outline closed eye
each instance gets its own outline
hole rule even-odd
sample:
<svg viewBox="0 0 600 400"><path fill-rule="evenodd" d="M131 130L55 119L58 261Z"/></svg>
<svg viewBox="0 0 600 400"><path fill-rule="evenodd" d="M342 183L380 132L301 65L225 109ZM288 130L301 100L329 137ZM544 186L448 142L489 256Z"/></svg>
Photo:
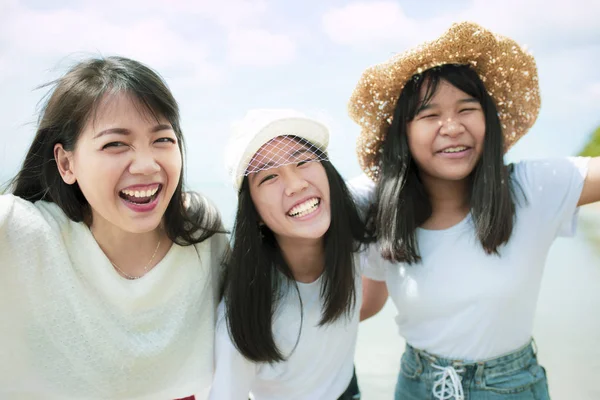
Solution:
<svg viewBox="0 0 600 400"><path fill-rule="evenodd" d="M169 142L175 144L176 142L176 140L172 138L168 137L164 137L159 139L158 139L154 142L157 143L167 143Z"/></svg>
<svg viewBox="0 0 600 400"><path fill-rule="evenodd" d="M102 145L102 150L110 148L116 148L126 146L126 144L122 142L112 142L108 143L103 146Z"/></svg>
<svg viewBox="0 0 600 400"><path fill-rule="evenodd" d="M476 108L464 108L466 109L462 109L459 111L460 113L472 111L477 111L480 109Z"/></svg>
<svg viewBox="0 0 600 400"><path fill-rule="evenodd" d="M428 115L423 115L418 119L430 119L439 117L439 115L437 114L426 114Z"/></svg>
<svg viewBox="0 0 600 400"><path fill-rule="evenodd" d="M275 174L271 174L266 176L260 180L259 185L263 184L264 183L277 177L277 175Z"/></svg>

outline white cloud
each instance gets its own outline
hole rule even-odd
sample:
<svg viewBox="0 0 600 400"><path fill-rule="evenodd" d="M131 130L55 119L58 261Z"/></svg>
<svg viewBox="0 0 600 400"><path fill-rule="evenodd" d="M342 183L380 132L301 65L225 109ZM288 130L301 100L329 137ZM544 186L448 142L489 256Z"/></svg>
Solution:
<svg viewBox="0 0 600 400"><path fill-rule="evenodd" d="M544 0L532 0L524 2L520 0L491 1L487 0L475 0L464 9L427 18L416 19L407 16L397 1L384 0L371 2L365 1L353 2L338 8L331 9L322 16L322 29L333 42L356 47L375 46L385 47L391 44L410 45L434 38L454 22L469 20L476 22L496 32L513 37L521 43L526 43L533 47L539 45L556 47L595 42L600 35L600 26L597 22L597 18L600 13L600 1L594 0L552 1L553 5Z"/></svg>
<svg viewBox="0 0 600 400"><path fill-rule="evenodd" d="M199 24L209 21L219 26L227 39L226 58L235 65L268 67L286 64L292 61L296 54L296 45L292 37L282 34L271 32L265 28L272 13L265 0L223 0L219 1L205 0L177 0L167 3L163 0L132 0L124 2L120 0L108 0L110 4L96 2L90 3L97 15L105 10L111 10L111 14L106 14L107 19L116 9L125 14L134 14L141 9L156 15L160 14L175 20L180 17L197 20ZM98 4L102 4L102 8L98 8Z"/></svg>
<svg viewBox="0 0 600 400"><path fill-rule="evenodd" d="M176 73L193 78L197 84L215 83L220 77L219 69L207 61L208 51L207 45L198 39L185 38L170 29L163 20L151 17L130 21L126 24L119 24L108 20L89 10L62 10L42 12L22 9L13 9L12 17L4 22L1 33L3 37L12 39L5 42L1 53L0 66L3 75L30 73L32 68L39 68L39 63L46 63L45 67L52 67L61 57L79 58L83 55L97 55L120 54L146 63L161 72Z"/></svg>
<svg viewBox="0 0 600 400"><path fill-rule="evenodd" d="M586 40L584 38L597 38L600 31L597 19L600 14L600 2L593 0L550 1L544 0L505 0L501 2L493 2L486 0L474 0L472 6L452 17L474 20L509 35L513 35L537 42L544 41L558 45L572 41Z"/></svg>
<svg viewBox="0 0 600 400"><path fill-rule="evenodd" d="M100 2L93 0L86 0L87 3L95 7L97 11L106 11L114 15L116 11L130 15L140 11L145 12L159 13L163 15L185 15L207 19L215 22L221 26L231 29L242 27L251 27L262 22L269 12L266 0L168 0L130 0L126 1L118 0L107 0Z"/></svg>
<svg viewBox="0 0 600 400"><path fill-rule="evenodd" d="M258 29L247 29L235 31L230 33L228 39L228 56L229 60L238 65L253 66L275 66L289 63L296 57L296 46L292 39L286 35L274 34L264 30Z"/></svg>
<svg viewBox="0 0 600 400"><path fill-rule="evenodd" d="M0 80L12 79L16 76L39 76L42 68L55 68L58 62L84 56L120 54L146 63L168 77L172 77L193 86L214 85L223 81L226 68L212 60L227 60L235 65L253 65L262 67L285 64L293 60L296 54L296 46L291 37L256 28L268 16L268 8L264 0L226 0L217 2L205 0L176 0L168 2L161 0L107 0L103 2L85 0L67 8L35 10L27 7L16 0L5 0L0 15ZM193 31L179 29L180 21ZM222 40L229 45L217 47L218 40ZM203 33L198 34L195 28Z"/></svg>
<svg viewBox="0 0 600 400"><path fill-rule="evenodd" d="M412 34L418 31L416 24L406 16L399 4L389 1L378 1L374 2L356 2L337 9L332 9L325 13L322 19L323 29L332 41L338 44L357 46L368 46L374 42L387 41L394 41Z"/></svg>

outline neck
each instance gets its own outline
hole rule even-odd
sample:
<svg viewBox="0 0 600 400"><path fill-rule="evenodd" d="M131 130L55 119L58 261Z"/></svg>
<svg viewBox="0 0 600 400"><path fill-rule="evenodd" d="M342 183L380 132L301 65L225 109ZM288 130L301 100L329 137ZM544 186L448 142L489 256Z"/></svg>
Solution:
<svg viewBox="0 0 600 400"><path fill-rule="evenodd" d="M277 238L278 243L284 258L288 265L296 281L304 283L311 283L318 279L321 275L325 266L325 255L324 242L323 238L315 239L293 239Z"/></svg>
<svg viewBox="0 0 600 400"><path fill-rule="evenodd" d="M470 184L468 178L459 181L441 180L435 179L428 177L421 177L427 191L430 201L432 209L432 215L423 225L424 228L437 229L445 229L450 227L461 221L470 212L470 205L469 196Z"/></svg>
<svg viewBox="0 0 600 400"><path fill-rule="evenodd" d="M149 232L141 233L135 233L127 232L99 218L94 218L94 222L89 227L92 234L100 247L115 268L119 274L127 278L143 276L162 259L170 246L170 242L161 227Z"/></svg>

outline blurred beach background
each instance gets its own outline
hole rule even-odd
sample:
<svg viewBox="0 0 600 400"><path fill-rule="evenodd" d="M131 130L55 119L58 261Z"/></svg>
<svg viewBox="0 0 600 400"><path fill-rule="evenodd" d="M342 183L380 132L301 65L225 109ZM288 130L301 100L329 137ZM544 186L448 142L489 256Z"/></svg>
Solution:
<svg viewBox="0 0 600 400"><path fill-rule="evenodd" d="M167 80L181 106L182 125L187 141L187 188L204 193L219 205L227 226L231 227L236 198L222 164L231 123L253 108L295 108L324 121L332 128L330 158L348 180L360 173L353 149L359 129L347 116L346 103L363 69L423 41L436 38L455 21L470 20L525 44L537 59L543 106L537 124L506 156L507 163L527 158L559 157L578 154L584 149L589 154L600 154L600 90L600 0L540 0L520 1L464 0L396 1L308 0L296 3L285 0L103 0L0 0L0 182L5 182L16 173L35 132L36 111L46 90L35 88L56 78L75 62L89 56L121 54L149 64ZM557 240L548 257L535 325L539 357L547 369L553 400L600 400L600 210L599 206L582 208L577 237ZM364 399L391 399L404 343L396 331L394 306L389 302L379 314L361 325L356 362Z"/></svg>

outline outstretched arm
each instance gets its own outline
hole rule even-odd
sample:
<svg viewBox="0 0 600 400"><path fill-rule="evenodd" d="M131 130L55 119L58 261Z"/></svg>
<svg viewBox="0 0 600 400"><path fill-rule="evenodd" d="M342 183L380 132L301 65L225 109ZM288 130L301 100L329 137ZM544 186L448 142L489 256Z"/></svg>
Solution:
<svg viewBox="0 0 600 400"><path fill-rule="evenodd" d="M579 199L578 206L580 206L600 201L600 157L593 157L589 162L587 175L585 179L584 184L581 195Z"/></svg>

